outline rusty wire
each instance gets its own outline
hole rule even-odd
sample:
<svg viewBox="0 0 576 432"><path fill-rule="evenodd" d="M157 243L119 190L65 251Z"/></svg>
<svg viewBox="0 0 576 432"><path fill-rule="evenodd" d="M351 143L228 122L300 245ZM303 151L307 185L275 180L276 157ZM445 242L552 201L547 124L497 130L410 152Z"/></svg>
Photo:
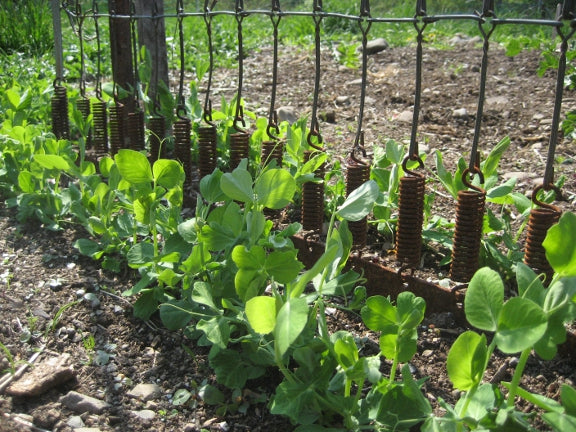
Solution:
<svg viewBox="0 0 576 432"><path fill-rule="evenodd" d="M323 145L323 140L319 130L319 125L317 112L318 108L321 74L321 25L324 15L322 7L322 0L314 0L313 9L313 18L315 26L315 74L313 96L310 131L307 136L308 145L313 148L320 151L324 151Z"/></svg>
<svg viewBox="0 0 576 432"><path fill-rule="evenodd" d="M95 87L95 92L97 100L93 101L91 107L93 118L93 136L92 141L94 150L96 157L104 155L108 150L108 131L107 104L102 98L102 81L101 58L101 43L99 26L98 21L98 4L97 0L93 0L92 7L92 16L94 23L96 46L96 64Z"/></svg>
<svg viewBox="0 0 576 432"><path fill-rule="evenodd" d="M395 241L397 259L402 265L401 270L405 267L414 269L420 266L422 246L422 231L424 207L425 183L426 179L424 175L408 168L408 162L417 162L417 168L423 168L424 164L419 154L419 146L417 136L421 101L422 85L423 39L423 33L428 23L421 18L426 17L426 5L424 1L420 1L417 5L414 24L417 34L415 85L415 91L410 143L408 153L403 162L402 167L405 174L400 180L399 184L398 207L398 218Z"/></svg>

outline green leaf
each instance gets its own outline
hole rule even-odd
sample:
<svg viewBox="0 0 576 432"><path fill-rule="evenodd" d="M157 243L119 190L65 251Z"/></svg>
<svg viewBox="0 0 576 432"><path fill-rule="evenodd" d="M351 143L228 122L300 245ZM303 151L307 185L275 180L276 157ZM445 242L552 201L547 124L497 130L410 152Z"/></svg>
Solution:
<svg viewBox="0 0 576 432"><path fill-rule="evenodd" d="M179 406L184 404L189 400L192 395L192 393L185 389L178 389L174 394L172 400L172 404L175 406Z"/></svg>
<svg viewBox="0 0 576 432"><path fill-rule="evenodd" d="M221 182L221 178L223 174L220 170L216 170L211 174L203 177L200 181L200 192L203 198L210 203L214 203L225 200L226 196L222 190L220 186Z"/></svg>
<svg viewBox="0 0 576 432"><path fill-rule="evenodd" d="M51 169L66 171L70 169L70 166L66 160L62 156L50 154L34 154L34 160L42 167L49 170L53 170Z"/></svg>
<svg viewBox="0 0 576 432"><path fill-rule="evenodd" d="M159 159L153 164L153 173L154 179L158 185L162 186L168 189L181 185L184 181L185 174L181 164L175 160Z"/></svg>
<svg viewBox="0 0 576 432"><path fill-rule="evenodd" d="M190 303L183 300L175 301L177 300L172 300L160 305L159 309L162 322L167 329L173 331L186 327L191 320L193 316L189 313Z"/></svg>
<svg viewBox="0 0 576 432"><path fill-rule="evenodd" d="M257 378L265 372L264 368L247 363L240 353L231 349L223 349L213 348L210 353L209 358L209 362L216 375L217 382L231 389L244 388L247 380Z"/></svg>
<svg viewBox="0 0 576 432"><path fill-rule="evenodd" d="M82 238L75 241L73 246L83 255L91 257L102 249L98 243L91 240Z"/></svg>
<svg viewBox="0 0 576 432"><path fill-rule="evenodd" d="M208 340L213 344L224 349L227 347L230 337L230 326L228 321L219 316L208 319L201 319L196 325L196 329L204 332Z"/></svg>
<svg viewBox="0 0 576 432"><path fill-rule="evenodd" d="M392 326L396 326L396 309L391 303L389 298L379 295L375 296L372 296L367 299L366 304L362 309L361 312L362 319L368 328L374 331L382 331L386 330Z"/></svg>
<svg viewBox="0 0 576 432"><path fill-rule="evenodd" d="M288 350L292 344L306 327L308 315L308 306L305 298L290 298L281 308L278 313L276 325L274 329L275 346L277 357L282 357Z"/></svg>
<svg viewBox="0 0 576 432"><path fill-rule="evenodd" d="M152 171L147 157L142 153L129 149L120 149L114 157L114 159L117 165L121 175L126 181L132 184L138 184L149 183L153 181Z"/></svg>
<svg viewBox="0 0 576 432"><path fill-rule="evenodd" d="M276 301L274 298L265 296L258 296L252 298L246 302L245 312L249 323L256 333L267 334L273 331L276 324Z"/></svg>
<svg viewBox="0 0 576 432"><path fill-rule="evenodd" d="M296 182L288 170L280 169L269 169L257 178L255 185L255 191L258 203L270 209L280 209L285 207L291 202L297 187Z"/></svg>
<svg viewBox="0 0 576 432"><path fill-rule="evenodd" d="M254 193L252 189L252 178L250 174L247 170L241 168L237 168L231 173L226 173L222 175L220 185L223 192L231 199L244 203L252 203L254 200Z"/></svg>
<svg viewBox="0 0 576 432"><path fill-rule="evenodd" d="M339 249L338 245L332 243L323 254L310 269L300 276L296 283L289 289L290 297L297 298L302 294L307 284L319 274L328 266L331 265L338 255Z"/></svg>
<svg viewBox="0 0 576 432"><path fill-rule="evenodd" d="M468 322L473 326L479 329L487 331L496 331L499 317L504 300L504 286L502 280L497 272L487 267L484 267L477 271L471 280L465 297L464 304L465 311Z"/></svg>
<svg viewBox="0 0 576 432"><path fill-rule="evenodd" d="M294 281L303 267L303 265L297 258L298 251L294 250L289 251L276 251L272 252L266 257L265 266L266 272L278 282L284 284Z"/></svg>
<svg viewBox="0 0 576 432"><path fill-rule="evenodd" d="M130 266L135 268L145 264L151 263L154 259L154 246L150 243L138 243L131 247L127 254L127 259Z"/></svg>
<svg viewBox="0 0 576 432"><path fill-rule="evenodd" d="M359 221L370 213L379 194L379 189L377 183L373 180L369 180L356 189L350 194L342 205L338 208L337 215L342 218L349 221Z"/></svg>
<svg viewBox="0 0 576 432"><path fill-rule="evenodd" d="M154 312L158 309L158 300L156 299L153 291L147 291L142 293L138 299L133 306L133 312L135 317L141 319L145 321L149 319Z"/></svg>
<svg viewBox="0 0 576 432"><path fill-rule="evenodd" d="M443 163L443 157L440 151L438 149L435 154L436 154L436 169L437 175L440 181L446 189L452 196L455 200L457 198L458 188L452 175L449 171L447 171Z"/></svg>
<svg viewBox="0 0 576 432"><path fill-rule="evenodd" d="M342 330L332 334L330 338L333 345L334 352L339 365L345 369L353 367L359 361L359 354L357 346L353 336L348 332Z"/></svg>
<svg viewBox="0 0 576 432"><path fill-rule="evenodd" d="M576 276L576 214L569 212L565 212L561 217L558 223L552 226L549 230L542 244L546 251L546 256L554 271L563 276Z"/></svg>
<svg viewBox="0 0 576 432"><path fill-rule="evenodd" d="M413 293L406 291L399 294L396 301L397 316L397 320L403 329L415 328L424 318L426 303L424 299L416 296Z"/></svg>
<svg viewBox="0 0 576 432"><path fill-rule="evenodd" d="M547 328L547 316L540 307L530 300L518 297L514 297L507 301L503 307L500 316L496 333L494 339L499 349L505 353L510 354L519 352L531 347L539 341L545 333Z"/></svg>
<svg viewBox="0 0 576 432"><path fill-rule="evenodd" d="M218 405L222 404L226 401L226 397L223 392L218 389L218 388L214 386L209 384L205 384L198 389L198 395L202 400L205 403L209 405Z"/></svg>
<svg viewBox="0 0 576 432"><path fill-rule="evenodd" d="M276 388L276 392L270 404L270 413L277 415L284 415L290 418L293 423L297 423L303 425L311 425L319 418L321 411L317 404L315 389L307 382L293 381L284 381Z"/></svg>
<svg viewBox="0 0 576 432"><path fill-rule="evenodd" d="M472 331L466 331L459 336L450 349L447 359L447 368L448 374L455 388L465 391L468 391L477 386L481 381L483 376L487 353L486 339L485 335L480 335Z"/></svg>
<svg viewBox="0 0 576 432"><path fill-rule="evenodd" d="M576 389L564 383L561 387L560 397L562 405L565 409L567 414L572 416L576 416Z"/></svg>
<svg viewBox="0 0 576 432"><path fill-rule="evenodd" d="M518 288L518 296L529 299L533 301L538 305L543 306L546 293L544 286L541 281L533 270L525 264L519 261L516 266L516 277Z"/></svg>
<svg viewBox="0 0 576 432"><path fill-rule="evenodd" d="M233 248L231 255L232 259L239 269L245 269L260 270L264 268L266 257L265 249L259 246L255 246L249 249L242 245L238 245Z"/></svg>

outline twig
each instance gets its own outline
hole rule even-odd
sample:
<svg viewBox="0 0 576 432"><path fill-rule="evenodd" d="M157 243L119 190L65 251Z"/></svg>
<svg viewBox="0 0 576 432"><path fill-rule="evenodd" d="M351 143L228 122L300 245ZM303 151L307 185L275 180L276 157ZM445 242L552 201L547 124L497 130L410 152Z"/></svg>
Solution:
<svg viewBox="0 0 576 432"><path fill-rule="evenodd" d="M7 375L0 380L0 394L3 394L5 390L11 382L18 379L22 376L24 372L39 356L44 350L44 347L42 347L30 357L29 361L24 364L13 374Z"/></svg>

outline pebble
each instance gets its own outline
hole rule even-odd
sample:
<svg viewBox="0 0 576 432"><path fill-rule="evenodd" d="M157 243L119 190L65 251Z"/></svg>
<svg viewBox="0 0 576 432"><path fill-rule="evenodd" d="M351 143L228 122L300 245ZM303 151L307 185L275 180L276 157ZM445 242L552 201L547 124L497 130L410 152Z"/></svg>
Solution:
<svg viewBox="0 0 576 432"><path fill-rule="evenodd" d="M68 419L67 424L69 426L76 429L76 428L80 428L85 426L84 422L80 416L73 416Z"/></svg>
<svg viewBox="0 0 576 432"><path fill-rule="evenodd" d="M91 293L86 293L83 297L83 299L89 303L91 307L95 309L99 307L100 305L100 301L96 295L97 294Z"/></svg>
<svg viewBox="0 0 576 432"><path fill-rule="evenodd" d="M285 106L277 108L276 112L278 117L278 122L286 121L291 124L295 123L298 119L298 116L294 108L290 106Z"/></svg>
<svg viewBox="0 0 576 432"><path fill-rule="evenodd" d="M468 113L466 109L467 108L461 108L453 110L453 116L457 118L466 118L468 117Z"/></svg>
<svg viewBox="0 0 576 432"><path fill-rule="evenodd" d="M335 101L336 104L339 105L346 105L350 103L350 98L347 96L338 96Z"/></svg>
<svg viewBox="0 0 576 432"><path fill-rule="evenodd" d="M432 356L432 355L434 351L429 349L422 351L422 356L424 357L428 357Z"/></svg>
<svg viewBox="0 0 576 432"><path fill-rule="evenodd" d="M146 409L142 410L136 411L131 411L132 414L137 417L143 420L148 420L148 421L153 419L156 417L156 413L151 410Z"/></svg>
<svg viewBox="0 0 576 432"><path fill-rule="evenodd" d="M162 390L160 386L156 384L141 383L137 385L131 390L127 392L128 396L140 399L146 401L160 397L162 393Z"/></svg>

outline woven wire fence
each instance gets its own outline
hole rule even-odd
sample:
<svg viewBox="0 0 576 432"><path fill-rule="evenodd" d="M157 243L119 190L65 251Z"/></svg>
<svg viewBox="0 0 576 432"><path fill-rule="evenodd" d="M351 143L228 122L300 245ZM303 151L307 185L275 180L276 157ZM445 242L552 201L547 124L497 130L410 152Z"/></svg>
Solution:
<svg viewBox="0 0 576 432"><path fill-rule="evenodd" d="M112 0L108 2L53 1L56 76L53 106L53 128L56 135L68 137L65 82L73 78L79 83L81 96L77 108L87 116L92 111L94 118L92 144L97 155L114 154L124 147L148 152L152 159L167 156L161 142L171 129L174 142L173 156L181 161L187 174L187 188L197 168L200 178L217 168L218 140L215 120L212 116L211 89L216 52L214 48L215 26L221 16L233 17L235 24L234 35L238 73L232 133L228 142L229 169L234 169L249 156L250 136L243 110L243 71L245 26L248 20L265 17L269 20L271 38L261 42L273 46L272 83L268 114L267 138L261 144L263 162L273 160L282 166L282 144L276 109L276 86L281 69L277 64L282 26L298 19L310 20L313 24L314 58L314 81L307 139L309 147L303 162L325 151L317 108L322 81L321 49L324 42L323 27L329 18L356 27L361 39L361 91L354 144L348 159L347 194L369 179L370 172L364 148L364 111L367 85L367 49L370 32L375 26L398 25L413 29L415 38L414 105L408 152L403 164L404 174L399 187L399 214L395 244L399 261L407 268L418 267L421 260L421 241L425 176L418 146L418 129L421 104L424 37L429 26L442 22L466 22L476 27L483 43L476 118L468 166L461 179L467 188L459 192L450 278L467 282L477 268L486 195L478 150L484 104L491 37L503 26L520 26L549 29L560 39L555 98L545 171L542 184L535 189L532 197L535 207L529 223L526 262L535 269L551 274L541 244L548 227L560 218L560 208L540 201L539 194L542 190L560 193L554 182L554 160L560 122L568 52L576 27L574 16L575 2L568 1L558 4L555 18L500 18L494 1L475 2L477 8L465 14L429 13L425 0L415 1L414 15L401 17L373 13L369 0L359 0L356 12L340 11L319 0L306 2L307 10L294 7L297 2L276 0L265 2L207 0L192 2L177 1L170 5L150 1L145 8L131 0ZM188 67L192 61L187 50L194 41L185 41L184 26L202 26L205 30L203 43L209 58L200 121L193 125L185 93L189 79ZM172 52L178 60L177 87L174 92L173 116L162 115L158 67L167 62L165 48L160 47L165 41L166 20L170 20L176 28ZM321 232L324 214L322 184L317 182L304 183L302 194L302 223L306 230ZM66 76L62 30L69 22L79 39L77 50L80 64L77 77ZM153 32L152 42L146 47L153 56L147 67L142 62L139 35L143 21ZM103 98L103 83L107 82L102 54L109 45L112 57L112 86L108 88L111 99ZM351 224L355 244L362 246L366 241L366 220ZM84 47L87 42L84 26L89 27L91 43L96 44L95 55L89 75ZM139 70L144 67L151 68L150 82L141 83ZM94 97L91 102L87 82L94 86ZM325 169L321 165L314 174L321 179ZM100 30L106 20L110 28L109 33ZM68 19L61 22L62 10ZM153 91L147 97L145 87ZM197 154L194 162L191 153Z"/></svg>

